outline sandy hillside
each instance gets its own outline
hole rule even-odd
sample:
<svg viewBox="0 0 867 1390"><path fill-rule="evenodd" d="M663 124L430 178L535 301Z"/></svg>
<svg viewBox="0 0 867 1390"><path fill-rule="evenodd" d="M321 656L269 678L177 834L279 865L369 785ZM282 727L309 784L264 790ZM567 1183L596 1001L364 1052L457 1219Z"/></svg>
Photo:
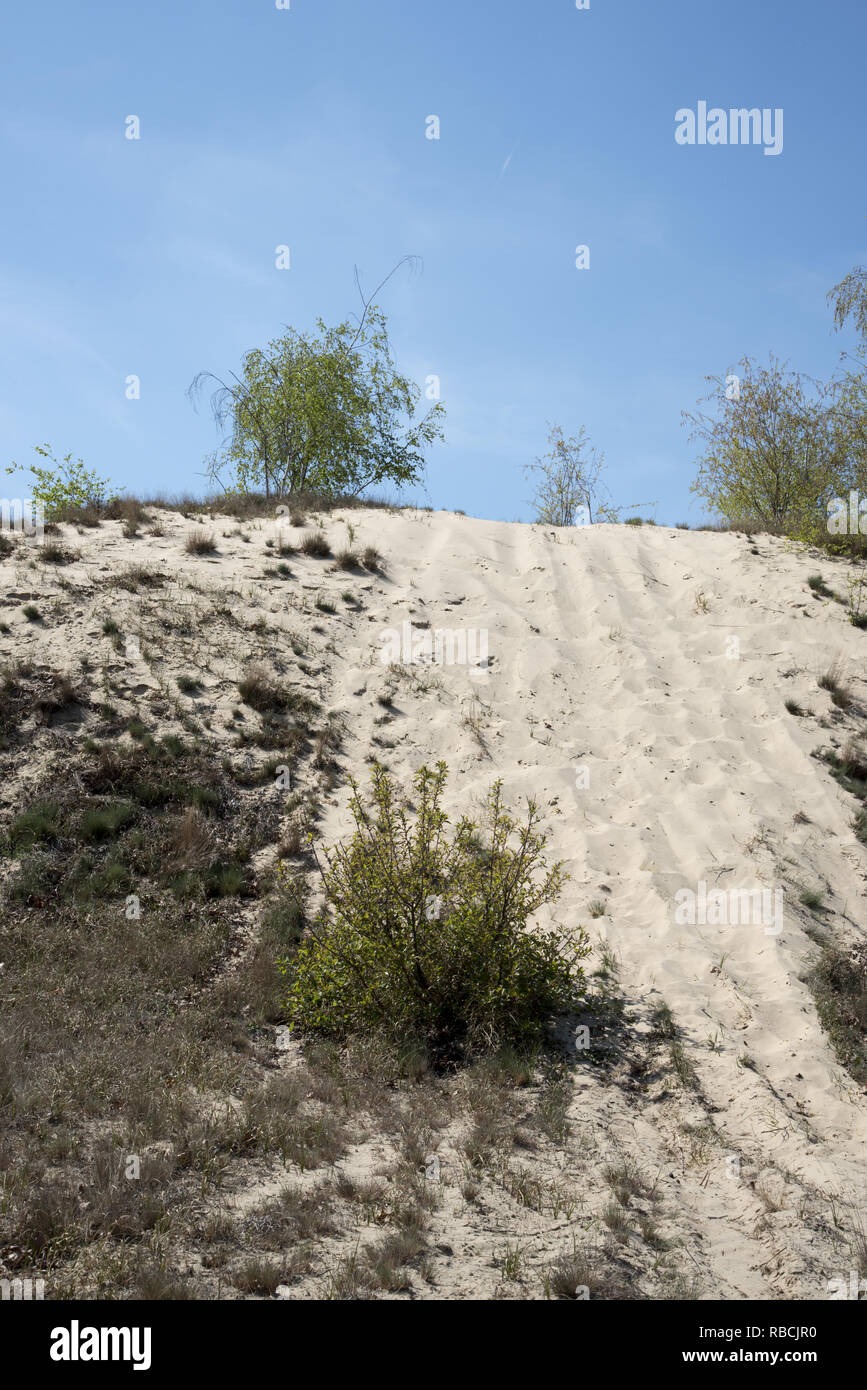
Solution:
<svg viewBox="0 0 867 1390"><path fill-rule="evenodd" d="M73 670L87 651L110 672L120 702L163 698L173 675L195 664L203 682L189 704L225 742L239 672L250 657L288 668L293 633L316 650L300 677L345 728L335 776L323 790L319 833L331 840L349 829L347 773L363 780L374 757L406 784L422 761L449 763L448 809L469 811L496 777L512 800L535 797L571 877L554 915L586 927L624 1005L619 1038L592 1064L578 1051L570 1068L565 1141L528 1147L507 1163L573 1196L563 1203L525 1202L510 1178L473 1202L461 1194L460 1117L439 1126L443 1194L430 1216L432 1273L401 1291L420 1297L540 1296L543 1268L579 1238L634 1274L632 1296L667 1297L657 1263L684 1297L783 1299L825 1298L828 1282L854 1269L867 1190L867 1096L836 1057L804 978L816 954L816 923L844 949L865 942L867 851L852 830L857 803L813 753L843 747L864 721L866 634L849 624L842 604L812 595L806 579L818 571L843 594L846 566L765 536L603 525L566 531L428 512L360 510L320 518L332 548L376 546L386 560L384 574L338 572L328 560L293 554L290 578L267 577L267 539L303 537L287 522L211 520L219 553L193 557L182 546L193 522L166 512L161 535L124 540L118 522L61 537L80 554L56 569L15 555L2 563L7 624L3 654ZM216 619L183 635L161 630L144 596L105 588L105 578L132 563L155 566L167 577L162 602L224 608L248 627L264 617L268 635L228 636ZM676 894L707 889L782 891L782 920L740 925L676 920ZM388 636L409 621L419 642L445 628L455 636L487 632L487 662L382 662ZM235 1214L247 1212L285 1179L284 1165L264 1161L228 1173L221 1195ZM371 1177L394 1146L373 1127L337 1162L337 1171ZM30 757L7 772L2 795L8 816L40 779L40 760ZM624 1229L605 1215L612 1198L611 1170L632 1165L637 1175ZM108 615L139 636L139 653L108 648L100 627ZM841 710L817 679L835 665L853 700ZM323 1275L316 1267L283 1296L318 1296ZM291 1069L297 1057L271 1034L272 1065ZM670 1009L678 1046L672 1067L660 1010ZM508 1279L502 1253L516 1245L525 1271ZM664 1258L635 1226L653 1214ZM345 1254L338 1237L324 1236L328 1269ZM27 601L44 613L41 625L20 616ZM184 1249L195 1267L202 1253L189 1236ZM48 730L46 758L66 735ZM800 901L810 891L822 895L818 911Z"/></svg>

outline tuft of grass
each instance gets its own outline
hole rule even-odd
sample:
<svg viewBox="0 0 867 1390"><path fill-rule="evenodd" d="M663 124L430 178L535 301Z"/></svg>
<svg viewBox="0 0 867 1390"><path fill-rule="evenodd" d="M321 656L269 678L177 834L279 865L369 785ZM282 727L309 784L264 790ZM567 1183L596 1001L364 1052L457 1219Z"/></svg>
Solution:
<svg viewBox="0 0 867 1390"><path fill-rule="evenodd" d="M654 1006L650 1016L651 1036L656 1041L668 1041L677 1037L678 1031L674 1017L669 1005L663 1001Z"/></svg>
<svg viewBox="0 0 867 1390"><path fill-rule="evenodd" d="M55 713L72 705L82 703L84 698L77 688L69 675L54 671L48 671L41 675L33 694L33 706L45 720Z"/></svg>
<svg viewBox="0 0 867 1390"><path fill-rule="evenodd" d="M15 854L31 849L34 845L54 842L59 838L63 821L62 807L55 801L42 801L16 816L11 823L8 831L10 848Z"/></svg>
<svg viewBox="0 0 867 1390"><path fill-rule="evenodd" d="M264 1256L249 1256L232 1276L232 1284L242 1292L262 1296L273 1296L279 1286L285 1281L284 1268L282 1264Z"/></svg>
<svg viewBox="0 0 867 1390"><path fill-rule="evenodd" d="M426 1243L423 1237L417 1230L410 1228L390 1234L382 1242L366 1252L367 1261L373 1276L380 1287L391 1292L405 1291L413 1287L408 1267L418 1262L425 1252Z"/></svg>
<svg viewBox="0 0 867 1390"><path fill-rule="evenodd" d="M592 1273L592 1266L585 1252L579 1250L576 1245L571 1253L562 1255L551 1264L544 1279L545 1295L550 1299L577 1301L589 1300L596 1283Z"/></svg>
<svg viewBox="0 0 867 1390"><path fill-rule="evenodd" d="M291 711L298 715L308 715L314 713L317 708L315 701L298 691L281 686L261 665L254 665L249 668L238 684L239 693L243 702L260 713L265 714L283 711Z"/></svg>
<svg viewBox="0 0 867 1390"><path fill-rule="evenodd" d="M814 913L825 911L823 895L819 891L808 889L804 889L799 896L800 903Z"/></svg>
<svg viewBox="0 0 867 1390"><path fill-rule="evenodd" d="M32 604L25 604L22 609L24 615L28 622L34 623L42 621L42 617L38 608Z"/></svg>
<svg viewBox="0 0 867 1390"><path fill-rule="evenodd" d="M213 555L219 553L215 537L209 532L190 531L186 538L184 548L187 553L193 555Z"/></svg>
<svg viewBox="0 0 867 1390"><path fill-rule="evenodd" d="M602 1219L607 1228L618 1238L625 1239L628 1233L629 1220L625 1210L618 1202L611 1201L602 1212Z"/></svg>
<svg viewBox="0 0 867 1390"><path fill-rule="evenodd" d="M120 588L130 592L136 592L140 589L154 588L165 584L165 578L159 571L141 564L128 567L106 581L112 587Z"/></svg>
<svg viewBox="0 0 867 1390"><path fill-rule="evenodd" d="M53 714L74 704L82 704L84 700L69 675L48 669L37 670L32 663L19 661L0 670L0 746L7 747L11 733L35 712L43 723L50 723Z"/></svg>
<svg viewBox="0 0 867 1390"><path fill-rule="evenodd" d="M818 680L819 687L829 692L833 703L836 707L846 711L852 706L853 700L850 691L843 683L841 678L842 674L840 662L836 660L832 665Z"/></svg>
<svg viewBox="0 0 867 1390"><path fill-rule="evenodd" d="M43 563L59 565L65 565L70 563L76 558L76 554L59 542L51 540L36 549L37 556Z"/></svg>
<svg viewBox="0 0 867 1390"><path fill-rule="evenodd" d="M785 701L785 707L788 712L794 716L800 717L805 715L805 710L800 706L796 700L790 698Z"/></svg>
<svg viewBox="0 0 867 1390"><path fill-rule="evenodd" d="M132 803L124 801L101 807L92 808L84 812L79 823L78 834L82 840L99 843L114 839L129 827L137 817L136 807Z"/></svg>
<svg viewBox="0 0 867 1390"><path fill-rule="evenodd" d="M323 533L319 531L313 531L303 539L300 549L306 556L314 558L330 558L332 553L329 543Z"/></svg>
<svg viewBox="0 0 867 1390"><path fill-rule="evenodd" d="M364 568L371 572L379 574L384 572L385 567L383 557L375 546L368 546L362 551L361 558L361 562Z"/></svg>
<svg viewBox="0 0 867 1390"><path fill-rule="evenodd" d="M825 582L821 574L817 574L808 577L807 583L814 595L814 596L824 598L835 598L836 596L834 592Z"/></svg>
<svg viewBox="0 0 867 1390"><path fill-rule="evenodd" d="M603 1170L603 1178L621 1207L628 1207L633 1197L646 1195L647 1186L637 1166L630 1160L624 1160L617 1164L608 1164Z"/></svg>

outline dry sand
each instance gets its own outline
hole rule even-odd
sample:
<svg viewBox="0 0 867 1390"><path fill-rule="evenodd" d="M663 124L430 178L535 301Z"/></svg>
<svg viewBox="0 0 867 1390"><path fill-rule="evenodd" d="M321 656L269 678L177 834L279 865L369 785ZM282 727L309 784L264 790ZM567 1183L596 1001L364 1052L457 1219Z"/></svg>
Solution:
<svg viewBox="0 0 867 1390"><path fill-rule="evenodd" d="M356 529L355 548L375 544L388 562L385 576L338 574L324 561L292 556L292 582L261 579L266 536L301 537L284 522L245 522L246 544L226 517L213 520L220 556L192 558L181 547L192 522L168 512L164 536L124 541L116 524L64 538L81 548L81 560L62 573L80 589L64 625L43 633L16 616L6 650L71 666L98 641L99 621L115 604L135 614L136 596L108 597L95 583L128 561L164 566L181 594L189 579L241 593L246 611L318 641L327 704L347 720L341 779L326 801L321 829L328 840L349 829L347 771L362 779L373 754L406 784L422 761L447 760L449 811L469 811L497 777L511 799L536 798L572 878L554 912L559 921L585 924L596 947L613 951L635 1033L647 1035L654 1006L669 1005L698 1078L694 1089L662 1084L644 1093L591 1068L575 1068L569 1142L551 1175L581 1192L579 1216L556 1218L489 1205L481 1218L448 1186L433 1225L443 1253L433 1287L418 1286L418 1297L486 1298L498 1284L491 1253L513 1238L539 1259L560 1251L577 1218L586 1223L609 1199L602 1168L628 1157L655 1183L666 1238L679 1244L682 1268L703 1298L826 1298L828 1279L847 1276L867 1191L867 1103L864 1092L837 1061L802 977L815 950L805 930L813 916L798 900L804 888L821 891L829 910L822 916L842 945L864 941L867 852L852 832L853 800L813 755L817 747L841 747L859 724L867 634L850 626L841 604L813 598L806 581L818 568L838 588L846 566L765 536L603 525L577 530L487 522L444 512L367 510L322 518L335 550L347 544L346 521ZM703 882L710 888L784 890L782 929L676 922L675 894ZM381 660L384 632L410 621L424 631L487 631L487 666L430 662L388 669ZM216 643L199 703L216 717L237 703L238 653ZM192 658L165 639L155 663L114 657L130 691L142 695ZM44 572L6 563L7 610L31 597L42 605L54 582ZM838 660L857 704L839 712L816 679ZM249 1187L237 1183L230 1199L243 1209L280 1180L261 1173ZM381 1155L373 1143L346 1161L349 1171L372 1171ZM392 683L395 717L383 726L377 698ZM10 808L36 770L26 766L3 798ZM312 606L319 594L334 598L340 613L326 617ZM354 612L336 596L355 591L364 607ZM788 698L809 711L802 719L786 712ZM604 916L590 916L593 901L605 902Z"/></svg>

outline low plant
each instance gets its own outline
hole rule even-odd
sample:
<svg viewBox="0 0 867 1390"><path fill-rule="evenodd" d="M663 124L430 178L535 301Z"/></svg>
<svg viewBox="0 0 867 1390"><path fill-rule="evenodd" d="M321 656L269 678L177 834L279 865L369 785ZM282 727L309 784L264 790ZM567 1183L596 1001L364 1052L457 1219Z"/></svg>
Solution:
<svg viewBox="0 0 867 1390"><path fill-rule="evenodd" d="M201 532L191 531L186 538L185 547L186 552L193 555L212 555L217 553L217 545L214 536L207 532Z"/></svg>
<svg viewBox="0 0 867 1390"><path fill-rule="evenodd" d="M351 808L356 830L349 840L324 851L324 864L317 858L326 904L292 960L284 965L289 981L287 1012L297 1030L340 1037L376 1030L424 1043L436 1064L450 1063L472 1052L538 1038L554 1015L572 1007L581 996L584 974L578 963L590 950L584 930L527 931L536 910L558 898L566 877L561 864L548 865L536 805L531 801L520 824L506 810L499 781L491 788L482 825L463 817L450 833L441 802L448 774L442 761L433 770L423 766L416 775L414 819L385 769L377 765L372 772L372 805L366 806L354 782Z"/></svg>
<svg viewBox="0 0 867 1390"><path fill-rule="evenodd" d="M314 531L307 535L301 543L301 550L305 555L315 558L330 558L332 551L326 538L320 531Z"/></svg>

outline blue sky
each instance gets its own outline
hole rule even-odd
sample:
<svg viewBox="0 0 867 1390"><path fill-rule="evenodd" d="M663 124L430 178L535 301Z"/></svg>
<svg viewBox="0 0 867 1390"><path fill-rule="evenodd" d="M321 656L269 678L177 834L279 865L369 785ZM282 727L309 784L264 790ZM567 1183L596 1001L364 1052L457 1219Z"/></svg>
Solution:
<svg viewBox="0 0 867 1390"><path fill-rule="evenodd" d="M568 0L298 0L280 11L272 0L90 0L84 7L46 0L5 8L0 106L5 211L0 230L0 465L26 461L44 440L139 494L203 490L203 458L216 444L206 407L194 414L184 392L199 369L225 374L286 325L342 320L358 307L353 267L371 289L404 254L422 258L421 273L401 272L382 295L398 363L419 382L436 373L448 413L445 442L430 453L428 501L507 521L531 517L523 465L545 449L549 420L573 434L583 425L607 459L609 489L621 503L656 501L659 520L700 519L688 493L695 459L679 414L703 394L705 374L726 372L745 352L766 359L770 350L814 376L829 376L852 336L833 336L825 292L867 254L867 116L863 103L867 13L863 0L591 0L587 11ZM755 146L680 146L675 141L675 111L708 105L784 109L784 148L776 157ZM290 245L292 270L275 269L275 247ZM133 373L141 379L141 400L126 400L125 381ZM28 495L22 477L3 481L7 495ZM590 269L574 267L578 244L590 246ZM140 117L141 139L124 138L129 115ZM429 115L440 118L440 140L424 137Z"/></svg>

